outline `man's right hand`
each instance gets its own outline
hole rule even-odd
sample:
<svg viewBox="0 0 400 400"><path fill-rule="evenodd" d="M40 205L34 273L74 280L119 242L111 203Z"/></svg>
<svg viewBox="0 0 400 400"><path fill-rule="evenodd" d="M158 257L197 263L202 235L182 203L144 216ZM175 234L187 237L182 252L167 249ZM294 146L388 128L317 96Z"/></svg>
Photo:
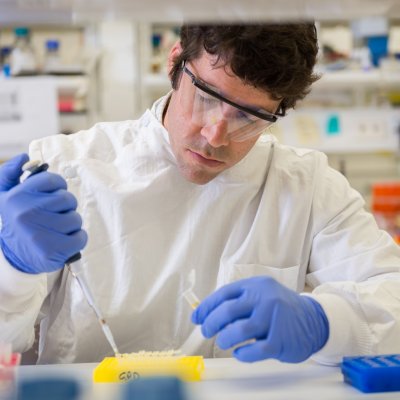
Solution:
<svg viewBox="0 0 400 400"><path fill-rule="evenodd" d="M82 228L82 219L76 211L77 201L73 195L67 191L66 181L59 175L47 172L42 172L34 175L22 183L19 183L23 165L28 159L27 154L21 154L8 161L0 167L0 244L4 255L11 265L20 271L32 274L55 271L63 267L69 258L84 248L87 242L87 234Z"/></svg>

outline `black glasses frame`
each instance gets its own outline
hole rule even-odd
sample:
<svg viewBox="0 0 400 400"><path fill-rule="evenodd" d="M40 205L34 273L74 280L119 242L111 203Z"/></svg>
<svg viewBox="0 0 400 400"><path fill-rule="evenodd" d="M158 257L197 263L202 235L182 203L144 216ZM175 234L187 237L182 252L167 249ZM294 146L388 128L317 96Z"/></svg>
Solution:
<svg viewBox="0 0 400 400"><path fill-rule="evenodd" d="M186 59L182 64L182 70L191 78L192 84L201 90L215 98L228 104L242 111L252 115L256 117L273 123L277 121L279 117L286 115L282 111L278 111L276 114L270 113L264 110L258 111L238 104L226 98L215 91L209 87L206 83L202 81L193 74L186 66Z"/></svg>

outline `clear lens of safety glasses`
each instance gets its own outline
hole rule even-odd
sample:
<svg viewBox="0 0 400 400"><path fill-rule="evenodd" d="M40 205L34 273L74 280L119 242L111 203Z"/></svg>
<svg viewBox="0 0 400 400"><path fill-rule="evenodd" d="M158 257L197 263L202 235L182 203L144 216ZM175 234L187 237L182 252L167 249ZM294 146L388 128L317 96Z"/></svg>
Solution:
<svg viewBox="0 0 400 400"><path fill-rule="evenodd" d="M185 80L185 87L183 92L185 93L182 103L187 115L191 118L192 123L203 128L210 128L217 124L221 124L221 129L225 129L230 140L239 142L244 141L259 135L268 127L272 124L272 122L264 120L237 108L209 94L192 84L189 79Z"/></svg>

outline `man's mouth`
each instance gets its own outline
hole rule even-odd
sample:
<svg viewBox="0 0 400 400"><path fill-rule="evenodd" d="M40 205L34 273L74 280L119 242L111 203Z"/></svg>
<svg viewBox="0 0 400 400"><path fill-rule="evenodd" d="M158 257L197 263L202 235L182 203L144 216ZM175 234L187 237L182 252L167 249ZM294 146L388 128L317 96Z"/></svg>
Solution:
<svg viewBox="0 0 400 400"><path fill-rule="evenodd" d="M225 163L217 159L208 157L198 152L193 151L189 149L188 150L188 151L191 157L201 164L211 167L215 167L220 166L224 164Z"/></svg>

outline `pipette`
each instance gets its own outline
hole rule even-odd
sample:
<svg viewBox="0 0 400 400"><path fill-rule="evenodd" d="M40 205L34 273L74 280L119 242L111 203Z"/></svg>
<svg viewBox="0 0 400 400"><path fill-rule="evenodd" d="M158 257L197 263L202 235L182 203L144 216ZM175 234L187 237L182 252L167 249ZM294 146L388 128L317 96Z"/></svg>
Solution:
<svg viewBox="0 0 400 400"><path fill-rule="evenodd" d="M115 355L119 355L119 352L110 328L95 302L92 294L89 288L89 286L84 276L81 261L81 254L80 252L66 260L66 266L78 283L88 304L91 306L100 324L106 338L112 348ZM23 178L21 181L28 178L33 175L47 170L49 166L45 163L41 164L41 161L32 160L34 161L29 161L23 165L22 169L24 172Z"/></svg>
<svg viewBox="0 0 400 400"><path fill-rule="evenodd" d="M102 328L103 332L112 348L115 355L120 355L110 328L100 310L97 306L95 302L92 294L89 288L89 286L84 276L82 267L81 258L81 253L79 252L66 261L66 265L68 269L71 273L78 283L88 303L94 311Z"/></svg>

